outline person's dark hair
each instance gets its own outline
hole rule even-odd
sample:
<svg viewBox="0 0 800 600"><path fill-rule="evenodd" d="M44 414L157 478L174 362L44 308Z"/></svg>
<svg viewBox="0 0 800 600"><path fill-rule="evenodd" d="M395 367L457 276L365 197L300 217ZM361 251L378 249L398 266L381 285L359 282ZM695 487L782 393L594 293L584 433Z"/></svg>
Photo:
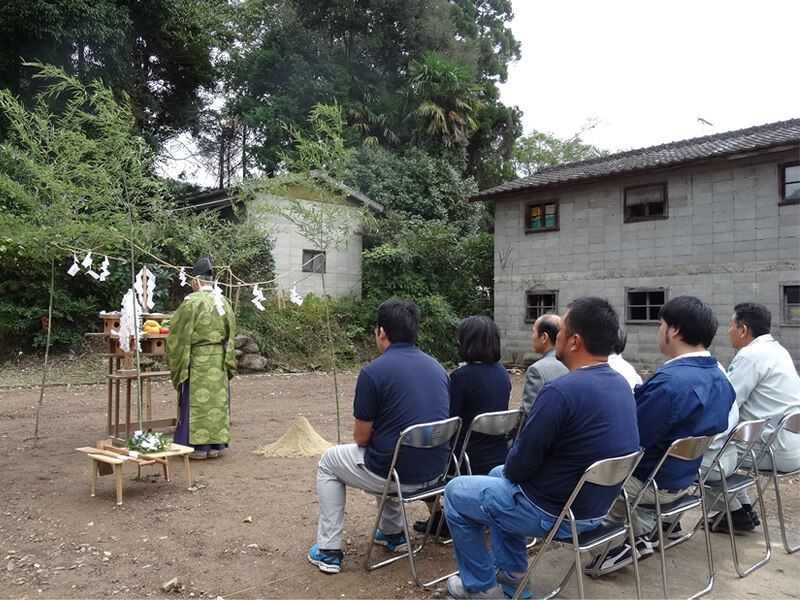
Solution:
<svg viewBox="0 0 800 600"><path fill-rule="evenodd" d="M537 328L537 334L540 336L545 333L549 335L550 342L554 344L558 333L559 325L559 320L556 315L550 314L541 315Z"/></svg>
<svg viewBox="0 0 800 600"><path fill-rule="evenodd" d="M624 328L621 326L619 326L617 340L614 346L613 350L615 354L622 354L626 346L627 340L627 333Z"/></svg>
<svg viewBox="0 0 800 600"><path fill-rule="evenodd" d="M421 314L418 307L413 301L392 298L383 302L378 308L376 315L376 323L378 328L382 327L391 343L399 343L403 342L416 344Z"/></svg>
<svg viewBox="0 0 800 600"><path fill-rule="evenodd" d="M718 327L718 321L712 310L711 306L692 296L679 296L669 300L661 306L658 317L663 320L669 326L677 329L683 342L689 345L695 346L701 344L706 348L710 347Z"/></svg>
<svg viewBox="0 0 800 600"><path fill-rule="evenodd" d="M763 305L758 303L747 302L737 304L734 308L734 319L738 326L746 325L753 337L758 337L770 333L771 325L771 312Z"/></svg>
<svg viewBox="0 0 800 600"><path fill-rule="evenodd" d="M501 356L500 333L494 321L487 316L475 315L464 318L460 321L457 328L457 336L459 347L459 355L462 360L468 362L476 362L491 363L499 361Z"/></svg>
<svg viewBox="0 0 800 600"><path fill-rule="evenodd" d="M617 340L619 325L619 319L617 313L607 300L597 297L582 297L574 300L567 307L569 311L562 320L566 331L570 335L576 333L580 335L587 350L590 354L598 356L606 356L612 353Z"/></svg>

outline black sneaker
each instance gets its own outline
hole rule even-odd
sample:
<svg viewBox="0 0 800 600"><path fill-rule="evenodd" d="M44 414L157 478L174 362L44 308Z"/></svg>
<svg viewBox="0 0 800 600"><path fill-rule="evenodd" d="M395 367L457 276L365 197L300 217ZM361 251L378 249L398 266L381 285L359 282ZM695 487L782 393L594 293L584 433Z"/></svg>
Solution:
<svg viewBox="0 0 800 600"><path fill-rule="evenodd" d="M429 517L433 521L430 532L435 535L440 521L443 515L443 511L438 511ZM423 533L427 530L428 520L419 520L414 523L413 529L418 532ZM442 529L439 535L448 536L450 535L446 520L442 523Z"/></svg>
<svg viewBox="0 0 800 600"><path fill-rule="evenodd" d="M735 534L742 534L754 530L755 525L749 514L743 508L731 512L734 531ZM728 521L723 512L720 512L708 519L708 524L710 531L720 533L729 534ZM718 523L714 524L719 519Z"/></svg>
<svg viewBox="0 0 800 600"><path fill-rule="evenodd" d="M753 508L752 504L742 503L742 509L747 512L753 522L754 526L760 526L761 522L756 511Z"/></svg>
<svg viewBox="0 0 800 600"><path fill-rule="evenodd" d="M596 556L589 564L584 567L584 573L593 577L598 577L613 572L631 564L633 560L630 543L627 540L624 544L608 551L607 555L601 564L598 564L602 555ZM652 555L654 552L652 543L647 535L640 535L635 538L636 544L637 559L642 560Z"/></svg>
<svg viewBox="0 0 800 600"><path fill-rule="evenodd" d="M684 535L679 522L674 525L674 527L671 532L666 536L668 540L676 540ZM659 546L661 536L655 528L648 534L654 549ZM663 533L666 533L672 524L663 521L662 526Z"/></svg>

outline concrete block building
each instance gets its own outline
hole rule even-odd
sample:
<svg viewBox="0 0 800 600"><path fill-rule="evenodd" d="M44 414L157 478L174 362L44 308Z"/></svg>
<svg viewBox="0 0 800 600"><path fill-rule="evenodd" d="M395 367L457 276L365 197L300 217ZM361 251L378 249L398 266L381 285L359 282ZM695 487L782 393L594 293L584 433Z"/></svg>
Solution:
<svg viewBox="0 0 800 600"><path fill-rule="evenodd" d="M269 187L261 182L248 184L245 188L253 200L247 205L224 189L205 192L188 198L182 210L217 211L221 219L236 223L243 217L258 219L259 223L274 239L273 257L277 288L284 294L293 287L303 298L308 292L323 297L323 275L327 295L337 298L352 293L361 299L361 270L362 236L359 210L364 206L374 214L382 213L383 207L359 192L335 181L322 171L311 171L310 176L321 180L330 187L339 191L341 205L346 207L350 235L346 245L325 252L307 239L298 226L281 214L280 208L289 202L288 196L270 192ZM298 179L298 183L275 187L300 201L311 215L323 200L315 198L313 190Z"/></svg>
<svg viewBox="0 0 800 600"><path fill-rule="evenodd" d="M268 193L264 187L254 187L255 201L250 207L251 215L260 219L275 239L273 255L278 288L285 290L293 288L303 297L308 293L323 296L323 276L325 280L325 291L329 296L337 298L352 293L360 299L362 278L361 269L362 239L359 209L364 206L374 213L382 213L383 207L357 191L334 181L322 172L314 171L310 175L326 180L342 192L343 206L347 207L350 235L346 245L326 252L319 248L306 238L296 224L291 222L276 209L288 201L284 196ZM318 207L322 201L314 197L314 193L300 184L286 188L303 204L306 210L319 214Z"/></svg>
<svg viewBox="0 0 800 600"><path fill-rule="evenodd" d="M503 361L520 364L533 361L530 337L531 324L543 312L563 313L571 299L585 295L606 296L621 314L629 336L625 357L641 368L653 368L664 361L657 345L658 309L669 298L686 294L697 296L712 305L721 324L711 350L726 366L734 355L726 333L734 303L753 300L765 304L773 314L772 334L791 352L797 365L800 358L800 118L736 131L687 140L544 169L528 177L481 191L473 199L495 202L495 318L503 337Z"/></svg>

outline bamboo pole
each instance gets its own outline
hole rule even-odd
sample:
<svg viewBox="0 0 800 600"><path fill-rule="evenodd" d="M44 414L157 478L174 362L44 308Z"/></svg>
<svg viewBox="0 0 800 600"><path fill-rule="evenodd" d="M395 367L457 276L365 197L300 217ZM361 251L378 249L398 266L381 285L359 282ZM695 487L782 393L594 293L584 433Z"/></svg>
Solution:
<svg viewBox="0 0 800 600"><path fill-rule="evenodd" d="M35 422L35 426L33 448L36 448L38 444L39 419L42 406L46 380L48 360L51 336L52 322L52 314L54 291L54 259L51 259L51 274L50 293L47 325L46 346L39 401L38 402Z"/></svg>

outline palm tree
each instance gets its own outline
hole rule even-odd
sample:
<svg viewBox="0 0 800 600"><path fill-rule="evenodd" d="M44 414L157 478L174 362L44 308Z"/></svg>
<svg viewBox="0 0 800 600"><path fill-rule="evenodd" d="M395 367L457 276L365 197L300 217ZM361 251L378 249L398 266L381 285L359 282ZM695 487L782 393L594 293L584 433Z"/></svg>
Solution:
<svg viewBox="0 0 800 600"><path fill-rule="evenodd" d="M408 115L405 121L410 121L414 139L418 141L424 136L440 136L444 145L449 147L455 143L466 142L468 135L468 130L473 131L478 127L472 116L485 105L475 97L481 88L471 81L471 67L461 66L454 60L444 58L433 52L426 52L422 61L412 60L409 64L409 81L406 92L410 102L415 107Z"/></svg>

